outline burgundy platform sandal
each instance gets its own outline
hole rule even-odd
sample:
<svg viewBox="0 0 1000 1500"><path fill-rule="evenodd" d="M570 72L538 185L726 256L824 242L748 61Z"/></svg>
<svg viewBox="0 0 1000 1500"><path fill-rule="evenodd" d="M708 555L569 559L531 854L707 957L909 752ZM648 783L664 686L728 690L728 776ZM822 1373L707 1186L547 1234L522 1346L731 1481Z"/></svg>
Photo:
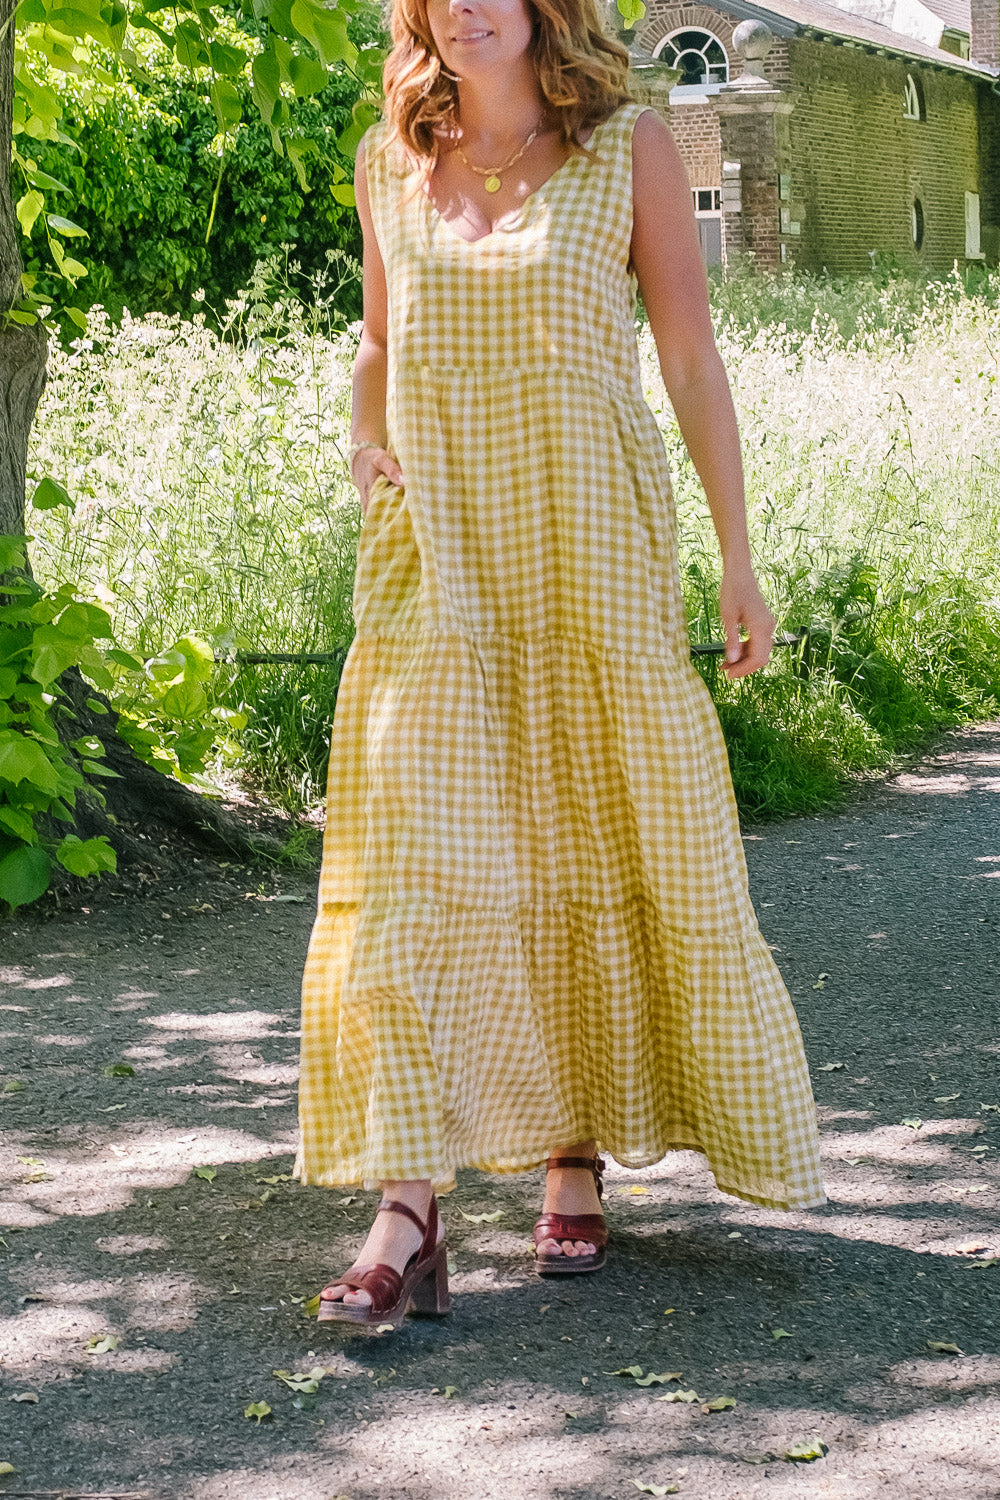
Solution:
<svg viewBox="0 0 1000 1500"><path fill-rule="evenodd" d="M438 1216L436 1197L432 1195L426 1225L421 1221L415 1211L402 1202L387 1199L380 1203L377 1212L396 1212L410 1218L423 1235L422 1243L401 1274L384 1263L351 1266L347 1272L328 1283L366 1291L371 1298L371 1305L346 1304L341 1300L320 1300L317 1320L346 1322L356 1324L391 1324L395 1329L401 1325L408 1311L425 1316L444 1316L450 1309L446 1241L437 1242Z"/></svg>
<svg viewBox="0 0 1000 1500"><path fill-rule="evenodd" d="M533 1237L536 1248L533 1266L539 1275L568 1275L585 1274L599 1270L606 1265L608 1233L603 1214L569 1215L549 1212L542 1214L534 1226ZM593 1173L599 1199L603 1197L603 1174L605 1163L598 1155L593 1158L552 1157L547 1160L546 1170L556 1167L585 1168ZM553 1256L539 1255L537 1246L546 1239L592 1242L597 1249L594 1254L569 1257L564 1254Z"/></svg>

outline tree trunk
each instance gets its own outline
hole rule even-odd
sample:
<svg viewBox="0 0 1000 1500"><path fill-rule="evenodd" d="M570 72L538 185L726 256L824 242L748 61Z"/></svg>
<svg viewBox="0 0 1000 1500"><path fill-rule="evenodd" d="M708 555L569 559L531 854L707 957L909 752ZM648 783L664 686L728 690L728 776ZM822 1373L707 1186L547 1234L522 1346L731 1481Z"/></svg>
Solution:
<svg viewBox="0 0 1000 1500"><path fill-rule="evenodd" d="M115 711L99 716L86 706L86 698L107 701L74 670L64 674L59 684L70 700L72 711L59 716L60 735L69 743L84 734L96 736L105 747L107 765L122 779L99 782L105 803L87 793L80 794L75 811L76 830L85 837L104 833L125 862L170 867L161 850L165 835L183 834L187 841L241 858L279 852L280 840L252 829L218 804L148 766L115 734ZM22 299L20 233L12 194L11 167L15 39L12 0L0 0L0 237L0 536L25 534L26 466L31 425L45 384L48 338L42 324L3 323L3 314Z"/></svg>

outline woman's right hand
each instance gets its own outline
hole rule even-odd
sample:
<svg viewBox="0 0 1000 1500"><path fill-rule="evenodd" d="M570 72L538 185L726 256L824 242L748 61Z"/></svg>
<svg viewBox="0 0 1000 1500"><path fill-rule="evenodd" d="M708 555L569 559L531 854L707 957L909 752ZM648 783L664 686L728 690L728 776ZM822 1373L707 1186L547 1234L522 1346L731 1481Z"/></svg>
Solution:
<svg viewBox="0 0 1000 1500"><path fill-rule="evenodd" d="M366 515L372 486L379 474L384 474L392 484L402 486L404 482L401 469L397 461L387 449L380 447L365 447L357 450L352 463L352 478L359 491L363 516Z"/></svg>

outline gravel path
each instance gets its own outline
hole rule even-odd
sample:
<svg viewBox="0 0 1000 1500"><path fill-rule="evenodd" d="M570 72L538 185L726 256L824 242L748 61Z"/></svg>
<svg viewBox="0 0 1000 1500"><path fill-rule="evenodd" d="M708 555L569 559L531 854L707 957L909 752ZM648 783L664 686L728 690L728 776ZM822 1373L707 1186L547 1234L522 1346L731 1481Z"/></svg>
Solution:
<svg viewBox="0 0 1000 1500"><path fill-rule="evenodd" d="M1000 1495L1000 1089L997 923L1000 912L1000 724L954 734L909 774L863 790L842 813L754 829L746 839L755 902L799 1009L822 1122L830 1206L797 1216L758 1210L717 1194L698 1156L684 1152L645 1172L610 1171L611 1269L566 1285L530 1276L527 1246L541 1175L499 1181L466 1172L444 1207L453 1259L454 1313L442 1323L411 1320L399 1334L365 1335L307 1321L300 1305L352 1253L374 1204L370 1196L302 1188L289 1179L294 1135L297 988L313 909L315 877L281 875L249 886L245 871L194 866L184 889L163 889L0 924L0 1123L3 1145L0 1461L15 1465L0 1493L137 1494L156 1500L618 1500L642 1492L704 1500L996 1500ZM318 1390L297 1394L271 1372L318 1370ZM642 1386L624 1367L671 1378ZM272 1409L260 1423L243 1411L261 1401Z"/></svg>

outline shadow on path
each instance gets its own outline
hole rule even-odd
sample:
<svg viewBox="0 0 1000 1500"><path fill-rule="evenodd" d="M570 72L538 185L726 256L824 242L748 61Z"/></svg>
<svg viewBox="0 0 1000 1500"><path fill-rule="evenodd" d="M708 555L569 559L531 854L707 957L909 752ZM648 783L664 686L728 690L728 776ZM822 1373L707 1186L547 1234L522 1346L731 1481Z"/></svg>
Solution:
<svg viewBox="0 0 1000 1500"><path fill-rule="evenodd" d="M193 874L188 887L0 927L0 1120L4 1150L1 1459L17 1466L0 1490L140 1490L156 1500L583 1500L628 1497L650 1483L698 1500L851 1500L890 1494L894 1500L995 1500L1000 1494L1000 1015L996 958L1000 892L1000 725L954 734L916 771L865 790L845 812L752 830L746 841L754 900L800 1013L823 1129L830 1206L797 1216L756 1209L717 1193L699 1156L678 1152L648 1171L608 1174L613 1261L601 1278L542 1282L528 1273L528 1242L541 1191L541 1175L495 1181L467 1172L443 1207L453 1254L454 1314L444 1323L411 1321L398 1335L363 1335L307 1321L301 1304L356 1248L374 1204L371 1195L304 1190L292 1181L298 990L316 883L287 878L258 890ZM271 1372L323 1369L318 1391L298 1397ZM827 1455L803 1465L781 1455L817 1438ZM619 1369L679 1377L645 1387ZM273 1410L259 1425L242 1414L260 1400ZM730 1410L702 1410L716 1396L735 1398ZM685 1389L700 1401L661 1400ZM87 1349L108 1334L117 1348Z"/></svg>

